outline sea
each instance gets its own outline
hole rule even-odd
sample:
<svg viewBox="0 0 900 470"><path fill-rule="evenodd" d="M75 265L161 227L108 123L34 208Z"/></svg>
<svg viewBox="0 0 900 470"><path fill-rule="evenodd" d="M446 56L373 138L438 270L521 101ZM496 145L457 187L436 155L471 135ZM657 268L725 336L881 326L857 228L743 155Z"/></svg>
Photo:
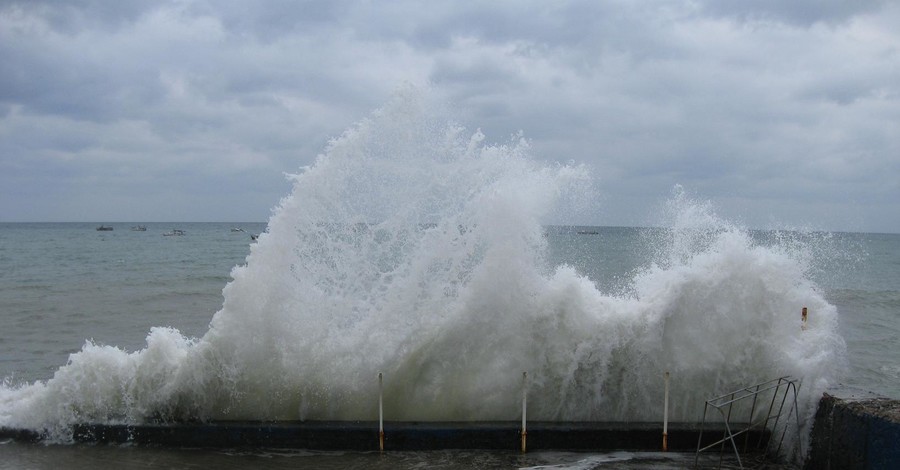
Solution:
<svg viewBox="0 0 900 470"><path fill-rule="evenodd" d="M385 453L321 452L274 449L187 449L73 444L72 423L131 423L194 420L377 420L380 373L383 378L385 420L428 421L519 420L524 388L530 420L552 421L660 422L665 409L669 421L701 421L706 399L782 376L798 379L799 449L821 393L900 396L900 234L830 232L800 227L756 231L717 215L714 203L677 186L646 227L619 227L559 223L591 214L597 184L588 167L541 163L523 138L497 144L444 118L414 96L401 96L331 142L314 164L290 176L293 188L265 222L192 223L178 222L0 223L0 427L40 430L47 439L38 445L0 439L0 468L289 468L684 468L693 465L693 455L652 453L486 452L457 450ZM669 378L669 406L663 406L664 376Z"/></svg>

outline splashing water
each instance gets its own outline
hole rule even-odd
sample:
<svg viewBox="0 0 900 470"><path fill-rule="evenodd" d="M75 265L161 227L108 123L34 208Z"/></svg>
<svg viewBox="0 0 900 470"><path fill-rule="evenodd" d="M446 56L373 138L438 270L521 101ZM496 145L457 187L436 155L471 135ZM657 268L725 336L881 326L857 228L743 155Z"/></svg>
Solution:
<svg viewBox="0 0 900 470"><path fill-rule="evenodd" d="M385 375L385 415L396 420L515 420L518 416L522 370L529 373L529 418L539 420L658 421L662 413L661 387L664 370L672 374L671 421L698 421L706 397L783 375L804 378L802 401L807 415L842 360L843 342L836 332L837 313L808 278L808 262L793 245L759 246L745 230L719 220L707 205L692 200L678 190L669 205L675 218L668 229L655 230L656 262L635 276L627 294L608 295L570 266L549 266L541 221L591 185L588 170L579 166L544 166L531 159L528 143L517 136L501 146L486 144L484 135L444 121L417 91L408 90L333 141L313 165L293 177L293 192L276 207L267 228L224 290L224 303L203 338L186 338L174 329L152 328L145 349L132 353L89 342L46 382L0 389L0 425L63 431L73 422L133 422L193 419L372 419L377 417L377 372ZM803 305L816 312L807 330L801 332L799 312Z"/></svg>

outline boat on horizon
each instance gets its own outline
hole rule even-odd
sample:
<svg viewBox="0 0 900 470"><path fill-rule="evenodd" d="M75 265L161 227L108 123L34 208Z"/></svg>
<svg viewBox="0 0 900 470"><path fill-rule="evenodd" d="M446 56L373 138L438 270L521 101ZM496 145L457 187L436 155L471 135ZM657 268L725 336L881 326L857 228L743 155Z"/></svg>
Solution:
<svg viewBox="0 0 900 470"><path fill-rule="evenodd" d="M131 231L145 231L147 230L146 226L142 225L136 225L138 226L133 226L131 227Z"/></svg>
<svg viewBox="0 0 900 470"><path fill-rule="evenodd" d="M163 233L163 236L182 236L186 234L187 233L183 230L179 229L173 229L169 232L167 232Z"/></svg>
<svg viewBox="0 0 900 470"><path fill-rule="evenodd" d="M98 227L95 229L98 231L112 231L114 230L112 226L108 226L102 225Z"/></svg>

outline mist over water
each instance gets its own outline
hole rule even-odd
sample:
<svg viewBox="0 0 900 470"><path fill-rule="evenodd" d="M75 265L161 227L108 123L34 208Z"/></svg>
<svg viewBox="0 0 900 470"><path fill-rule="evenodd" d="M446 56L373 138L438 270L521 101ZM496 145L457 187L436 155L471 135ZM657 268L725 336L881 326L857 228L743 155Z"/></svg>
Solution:
<svg viewBox="0 0 900 470"><path fill-rule="evenodd" d="M843 362L844 344L837 332L837 314L811 279L810 253L817 247L794 240L761 245L748 232L716 217L709 206L676 189L665 212L665 229L649 230L645 239L654 259L612 291L574 266L551 264L543 222L590 197L591 175L586 167L541 164L531 156L527 141L517 136L504 143L490 144L482 133L458 126L416 90L403 90L387 105L333 140L314 164L293 177L293 191L277 205L266 229L223 291L224 303L201 338L190 338L171 328L152 328L145 349L133 352L88 343L47 381L0 388L0 425L64 431L73 422L133 422L194 419L377 419L377 372L384 372L386 420L516 420L519 416L523 370L529 373L529 420L641 421L662 419L662 373L671 372L671 421L698 421L707 397L784 375L803 378L802 407L807 417ZM801 331L800 308L813 310L807 330Z"/></svg>

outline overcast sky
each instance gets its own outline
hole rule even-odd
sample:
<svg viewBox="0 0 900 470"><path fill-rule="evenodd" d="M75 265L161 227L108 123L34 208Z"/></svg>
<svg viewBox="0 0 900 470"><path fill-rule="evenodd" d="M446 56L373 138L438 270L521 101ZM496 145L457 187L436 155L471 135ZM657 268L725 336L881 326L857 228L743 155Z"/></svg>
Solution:
<svg viewBox="0 0 900 470"><path fill-rule="evenodd" d="M329 141L382 105L405 83L426 87L459 108L464 126L484 132L488 141L505 142L520 129L531 140L535 159L585 164L593 170L600 196L596 209L577 224L646 225L677 183L697 198L710 200L724 217L752 228L798 227L831 230L900 232L900 2L871 0L517 1L178 1L0 1L0 221L264 221L291 186L284 176L312 163Z"/></svg>

